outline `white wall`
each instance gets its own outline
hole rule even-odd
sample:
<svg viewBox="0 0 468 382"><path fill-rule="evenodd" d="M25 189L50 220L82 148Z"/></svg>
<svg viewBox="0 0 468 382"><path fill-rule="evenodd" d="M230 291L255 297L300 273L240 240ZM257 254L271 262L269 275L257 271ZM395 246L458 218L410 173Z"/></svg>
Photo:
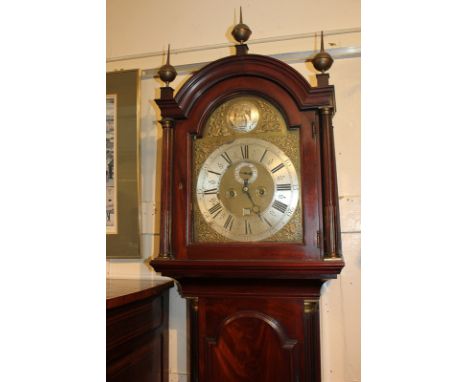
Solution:
<svg viewBox="0 0 468 382"><path fill-rule="evenodd" d="M243 6L244 21L253 29L252 39L347 28L360 27L360 2L354 0L305 1L291 0L287 2L262 0L252 1L207 0L203 1L175 0L170 2L143 0L107 0L107 58L162 50L168 42L175 49L228 42L230 28L235 24L234 11L239 5ZM338 177L340 198L343 248L346 266L337 280L330 281L324 286L321 304L322 324L322 354L323 382L360 382L360 58L336 60L330 72L331 82L336 88L337 112L334 119ZM154 278L159 276L148 266L149 259L157 254L159 234L158 214L159 196L156 180L159 175L161 128L154 122L160 118L159 112L152 100L159 96L160 81L145 78L141 83L141 99L142 231L142 260L111 260L107 262L107 276L114 278ZM172 288L170 310L170 381L185 381L187 376L185 303ZM250 53L270 54L313 49L318 45L316 39L306 38L275 43L250 45ZM227 48L174 55L171 60L174 65L208 61L233 53ZM161 66L162 56L133 60L124 60L107 63L107 70L139 68L150 69ZM360 45L360 34L331 36L326 42L339 47ZM291 65L313 83L314 74L310 64L299 63ZM178 89L189 75L181 75L170 85Z"/></svg>

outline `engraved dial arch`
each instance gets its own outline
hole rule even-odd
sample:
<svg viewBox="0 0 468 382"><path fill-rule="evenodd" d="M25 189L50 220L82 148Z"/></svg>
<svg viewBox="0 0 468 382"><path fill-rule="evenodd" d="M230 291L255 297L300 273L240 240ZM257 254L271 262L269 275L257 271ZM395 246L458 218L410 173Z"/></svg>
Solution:
<svg viewBox="0 0 468 382"><path fill-rule="evenodd" d="M299 181L295 167L286 154L271 142L255 138L239 138L220 146L210 154L203 164L198 177L196 187L196 195L199 208L204 219L211 228L228 239L245 242L265 240L277 232L292 218L299 201L300 188Z"/></svg>

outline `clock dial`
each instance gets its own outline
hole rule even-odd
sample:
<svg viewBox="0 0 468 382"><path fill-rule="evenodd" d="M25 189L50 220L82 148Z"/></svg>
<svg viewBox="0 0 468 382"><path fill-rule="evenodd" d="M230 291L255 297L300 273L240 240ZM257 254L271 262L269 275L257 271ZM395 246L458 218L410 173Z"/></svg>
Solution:
<svg viewBox="0 0 468 382"><path fill-rule="evenodd" d="M210 154L202 166L197 180L196 189L198 206L205 221L218 233L234 241L258 241L266 239L280 230L290 219L298 205L300 189L298 177L294 165L284 152L270 142L255 138L240 138L220 146Z"/></svg>

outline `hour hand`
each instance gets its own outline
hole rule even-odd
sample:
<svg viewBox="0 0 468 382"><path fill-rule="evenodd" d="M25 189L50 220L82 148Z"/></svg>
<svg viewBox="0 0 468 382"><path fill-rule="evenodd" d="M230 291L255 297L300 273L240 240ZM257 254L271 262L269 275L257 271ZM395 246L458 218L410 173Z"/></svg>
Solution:
<svg viewBox="0 0 468 382"><path fill-rule="evenodd" d="M260 216L259 213L260 209L259 208L255 203L252 198L248 190L248 187L246 186L247 180L244 180L244 184L243 191L248 197L252 204L252 208L253 212Z"/></svg>
<svg viewBox="0 0 468 382"><path fill-rule="evenodd" d="M244 180L244 184L242 190L242 192L246 194L252 203L253 204L255 204L249 192L248 185L248 180Z"/></svg>

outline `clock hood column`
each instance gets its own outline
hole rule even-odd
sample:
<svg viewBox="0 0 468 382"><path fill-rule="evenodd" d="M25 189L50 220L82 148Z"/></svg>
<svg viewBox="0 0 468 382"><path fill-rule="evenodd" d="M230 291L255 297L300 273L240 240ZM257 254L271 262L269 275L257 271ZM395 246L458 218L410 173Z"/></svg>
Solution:
<svg viewBox="0 0 468 382"><path fill-rule="evenodd" d="M160 247L159 258L170 258L173 256L171 243L172 219L172 199L173 179L172 175L173 171L173 129L176 122L171 118L166 117L159 121L163 129L163 143L162 166L161 193L161 199L160 224L161 229L160 234Z"/></svg>
<svg viewBox="0 0 468 382"><path fill-rule="evenodd" d="M162 162L161 193L160 230L160 249L158 258L163 259L168 259L173 257L172 246L172 210L173 202L172 198L173 184L173 130L175 126L175 120L168 111L178 108L174 98L174 90L168 84L173 81L177 75L175 68L170 63L170 44L168 47L166 63L159 69L158 74L161 80L164 81L166 86L161 88L161 98L155 101L161 109L163 119L159 122L163 129Z"/></svg>
<svg viewBox="0 0 468 382"><path fill-rule="evenodd" d="M320 119L322 181L323 220L324 228L324 260L342 260L341 245L341 233L339 219L339 209L334 142L332 121L332 117L334 112L334 106L319 107ZM324 48L323 30L321 33L321 50L311 60L314 68L321 72L316 75L318 87L323 88L329 87L329 74L324 72L330 69L334 60Z"/></svg>
<svg viewBox="0 0 468 382"><path fill-rule="evenodd" d="M337 189L336 168L334 146L332 119L332 108L329 107L320 108L320 116L322 155L322 174L324 225L324 260L339 260L342 258L341 247L341 235L339 219L338 193Z"/></svg>

